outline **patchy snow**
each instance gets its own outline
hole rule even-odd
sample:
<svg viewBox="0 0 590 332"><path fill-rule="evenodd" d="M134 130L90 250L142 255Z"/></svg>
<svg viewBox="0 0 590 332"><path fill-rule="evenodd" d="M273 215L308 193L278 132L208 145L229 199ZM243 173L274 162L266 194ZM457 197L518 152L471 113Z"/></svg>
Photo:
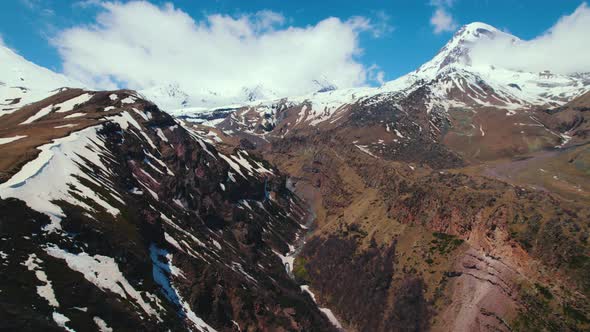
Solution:
<svg viewBox="0 0 590 332"><path fill-rule="evenodd" d="M163 161L158 158L145 149L144 152L144 153L153 160L155 161L161 166L166 169L168 175L173 176L174 176L174 174Z"/></svg>
<svg viewBox="0 0 590 332"><path fill-rule="evenodd" d="M215 247L219 250L223 249L222 248L222 247L219 242L214 239L211 238L211 240Z"/></svg>
<svg viewBox="0 0 590 332"><path fill-rule="evenodd" d="M24 138L29 137L26 135L16 135L18 136L4 138L0 138L0 145L5 144L7 144L18 140Z"/></svg>
<svg viewBox="0 0 590 332"><path fill-rule="evenodd" d="M239 203L243 205L248 208L248 209L253 210L252 208L246 200L240 200Z"/></svg>
<svg viewBox="0 0 590 332"><path fill-rule="evenodd" d="M175 247L179 250L181 251L185 251L175 238L168 233L166 231L164 234L164 238L167 242Z"/></svg>
<svg viewBox="0 0 590 332"><path fill-rule="evenodd" d="M168 139L160 128L156 128L156 132L158 137L163 141L165 142L169 142Z"/></svg>
<svg viewBox="0 0 590 332"><path fill-rule="evenodd" d="M206 135L207 137L211 137L211 138L214 142L219 143L223 142L223 141L216 132L215 132L211 130Z"/></svg>
<svg viewBox="0 0 590 332"><path fill-rule="evenodd" d="M119 113L118 115L107 117L107 119L112 121L118 124L122 128L120 129L126 130L129 128L129 124L130 124L134 127L139 130L141 130L141 127L137 121L126 111Z"/></svg>
<svg viewBox="0 0 590 332"><path fill-rule="evenodd" d="M557 145L556 148L563 148L572 138L572 136L571 136L566 133L567 134L560 134L562 140L561 144Z"/></svg>
<svg viewBox="0 0 590 332"><path fill-rule="evenodd" d="M113 329L109 327L105 321L99 317L95 316L94 318L93 316L93 320L97 326L99 332L113 332Z"/></svg>
<svg viewBox="0 0 590 332"><path fill-rule="evenodd" d="M145 111L141 111L136 108L132 108L132 110L146 121L149 121L149 118L146 113L143 112Z"/></svg>
<svg viewBox="0 0 590 332"><path fill-rule="evenodd" d="M332 324L338 329L342 329L342 326L336 317L331 310L327 308L323 308L318 305L318 309L324 313ZM300 286L301 290L309 294L313 301L317 304L315 296L315 294L311 292L308 285L304 285Z"/></svg>
<svg viewBox="0 0 590 332"><path fill-rule="evenodd" d="M110 100L115 101L119 99L117 98L119 98L117 94L113 94L109 95Z"/></svg>
<svg viewBox="0 0 590 332"><path fill-rule="evenodd" d="M57 109L56 112L59 113L69 112L73 110L75 106L83 104L89 101L93 96L93 94L88 93L84 93L84 94L66 101L59 104L54 105L53 107Z"/></svg>
<svg viewBox="0 0 590 332"><path fill-rule="evenodd" d="M78 126L78 124L64 124L66 125L55 126L54 128L56 129L69 128Z"/></svg>
<svg viewBox="0 0 590 332"><path fill-rule="evenodd" d="M176 230L182 233L192 240L193 242L202 247L207 248L207 246L201 241L192 234L184 229L180 227L172 221L172 220L162 213L160 213L160 215L161 219Z"/></svg>
<svg viewBox="0 0 590 332"><path fill-rule="evenodd" d="M246 177L242 172L239 165L230 158L225 155L221 153L218 155L227 162L232 169L233 169L240 175L244 178L246 178Z"/></svg>
<svg viewBox="0 0 590 332"><path fill-rule="evenodd" d="M230 155L229 157L223 154L219 154L221 158L225 160L233 170L243 177L246 178L245 174L242 172L242 168L246 170L249 176L254 176L254 172L259 175L268 174L273 174L272 171L264 167L262 163L248 158L248 153L244 151L240 151L236 154Z"/></svg>
<svg viewBox="0 0 590 332"><path fill-rule="evenodd" d="M129 192L136 195L143 195L143 193L139 188L135 187L133 188L129 191Z"/></svg>
<svg viewBox="0 0 590 332"><path fill-rule="evenodd" d="M65 260L69 268L75 271L82 273L86 280L92 283L104 291L109 291L118 295L122 298L132 301L146 312L149 316L155 316L160 320L159 316L156 311L149 304L145 302L140 292L130 285L126 278L121 272L118 265L112 257L97 255L91 256L86 253L74 254L66 251L55 246L46 247L46 252L53 257Z"/></svg>
<svg viewBox="0 0 590 332"><path fill-rule="evenodd" d="M288 254L286 255L288 256L283 255L280 253L274 250L273 251L281 260L288 274L291 275L291 274L293 270L293 266L295 258L295 257Z"/></svg>
<svg viewBox="0 0 590 332"><path fill-rule="evenodd" d="M39 296L47 300L51 307L59 307L59 304L55 296L51 281L49 281L46 274L39 265L42 261L38 258L35 253L31 253L28 258L22 265L26 266L29 271L34 271L37 279L45 284L37 287L37 292Z"/></svg>
<svg viewBox="0 0 590 332"><path fill-rule="evenodd" d="M120 101L124 104L131 104L135 103L137 99L136 98L132 96L129 96L125 98Z"/></svg>
<svg viewBox="0 0 590 332"><path fill-rule="evenodd" d="M147 142L153 149L158 150L156 146L149 136L146 134L138 122L126 111L125 111L113 116L107 117L107 119L112 121L118 124L124 130L128 130L129 124L139 131L139 133Z"/></svg>
<svg viewBox="0 0 590 332"><path fill-rule="evenodd" d="M52 317L55 323L59 326L65 329L66 331L70 332L74 332L76 331L72 329L67 326L66 327L66 323L70 321L70 319L64 315L58 312L53 312L52 315Z"/></svg>
<svg viewBox="0 0 590 332"><path fill-rule="evenodd" d="M367 146L363 145L361 145L355 144L356 147L363 152L375 158L377 158L377 156L376 156L369 150Z"/></svg>
<svg viewBox="0 0 590 332"><path fill-rule="evenodd" d="M73 118L81 117L85 115L85 113L81 113L80 112L76 113L70 114L64 117L64 119L68 119Z"/></svg>
<svg viewBox="0 0 590 332"><path fill-rule="evenodd" d="M58 220L65 215L55 201L61 200L83 208L89 211L96 210L91 204L98 206L115 216L120 212L108 202L108 198L83 184L82 179L98 187L110 188L104 185L104 177L99 180L89 171L91 167L99 169L103 176L108 177L112 171L103 163L101 151L105 151L104 143L98 136L96 127L90 127L55 140L37 148L42 151L35 159L27 163L14 175L7 181L0 185L0 196L4 198L9 197L19 198L36 211L49 215L53 222L49 230L54 230L59 227ZM110 196L118 198L117 194L114 190L110 190ZM76 197L70 193L76 193Z"/></svg>
<svg viewBox="0 0 590 332"><path fill-rule="evenodd" d="M31 116L20 124L20 125L29 124L49 114L53 109L53 105L50 105L40 110L35 114Z"/></svg>
<svg viewBox="0 0 590 332"><path fill-rule="evenodd" d="M114 106L108 106L104 108L103 111L106 112L116 109L116 107Z"/></svg>

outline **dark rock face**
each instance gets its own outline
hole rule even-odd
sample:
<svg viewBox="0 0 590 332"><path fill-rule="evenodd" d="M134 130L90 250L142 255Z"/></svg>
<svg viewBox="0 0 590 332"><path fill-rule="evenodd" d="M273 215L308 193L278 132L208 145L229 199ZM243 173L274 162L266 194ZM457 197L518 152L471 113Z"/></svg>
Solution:
<svg viewBox="0 0 590 332"><path fill-rule="evenodd" d="M423 331L428 329L428 307L423 295L423 284L418 277L406 277L397 286L392 282L395 270L395 242L388 246L379 247L374 243L367 249L361 249L355 235L358 230L350 229L341 234L342 236L333 235L325 239L317 237L313 239L306 245L303 254L307 262L305 266L312 283L333 310L339 313L343 319L359 331Z"/></svg>
<svg viewBox="0 0 590 332"><path fill-rule="evenodd" d="M315 305L288 276L282 262L275 252L285 253L301 228L299 223L306 219L307 207L285 187L285 177L267 163L238 150L232 155L226 156L149 103L139 99L128 106L120 106L138 125L124 127L116 121L107 121L97 127L97 136L104 144L105 150L95 151L108 170L99 169L89 162L79 166L91 180L80 178L81 183L117 210L117 214L110 213L70 185L70 194L93 209L63 201L54 202L65 212L56 232L43 228L51 222L46 215L36 212L17 199L0 200L0 250L2 254L2 268L0 272L0 317L8 330L60 330L59 322L77 331L96 330L100 320L115 330L197 330L201 331L310 330L330 331L333 327ZM273 199L266 199L265 183L274 192Z"/></svg>

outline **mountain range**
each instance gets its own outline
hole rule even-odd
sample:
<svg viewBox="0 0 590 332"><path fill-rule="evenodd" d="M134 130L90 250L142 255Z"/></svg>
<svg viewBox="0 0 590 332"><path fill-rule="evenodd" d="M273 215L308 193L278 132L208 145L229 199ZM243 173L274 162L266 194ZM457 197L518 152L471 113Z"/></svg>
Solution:
<svg viewBox="0 0 590 332"><path fill-rule="evenodd" d="M256 85L233 97L205 89L191 92L174 82L144 90L94 91L80 83L31 63L7 48L0 48L0 224L0 316L8 330L46 330L347 331L577 331L590 329L590 245L588 241L590 226L590 73L527 72L516 68L502 68L476 58L479 45L499 39L521 44L521 39L481 22L462 26L435 57L411 73L377 87L338 88L325 76L314 80L318 90L302 96L280 96L269 87Z"/></svg>

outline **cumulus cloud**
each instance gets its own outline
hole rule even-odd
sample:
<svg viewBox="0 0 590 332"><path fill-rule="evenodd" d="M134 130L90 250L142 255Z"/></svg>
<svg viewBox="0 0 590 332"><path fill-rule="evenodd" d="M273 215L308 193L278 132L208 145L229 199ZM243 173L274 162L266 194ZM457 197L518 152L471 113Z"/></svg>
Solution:
<svg viewBox="0 0 590 332"><path fill-rule="evenodd" d="M586 3L582 3L572 14L561 17L556 24L540 36L528 41L514 39L509 36L505 36L479 44L471 51L472 63L491 64L502 67L533 72L548 70L558 73L590 72L590 45L587 41L590 30L590 9Z"/></svg>
<svg viewBox="0 0 590 332"><path fill-rule="evenodd" d="M324 77L339 87L357 86L366 84L369 77L368 69L357 60L362 51L359 46L359 36L362 32L381 33L384 27L366 18L357 17L344 21L337 18L327 18L314 25L304 27L284 26L287 21L283 15L270 11L262 11L237 17L217 14L210 15L201 20L195 20L186 13L170 4L159 6L143 1L124 2L101 2L101 11L92 25L74 27L60 32L52 41L62 57L64 72L68 75L96 88L126 87L140 90L174 83L190 93L208 90L230 95L239 93L244 87L262 87L270 89L281 95L306 93L317 89L314 79Z"/></svg>

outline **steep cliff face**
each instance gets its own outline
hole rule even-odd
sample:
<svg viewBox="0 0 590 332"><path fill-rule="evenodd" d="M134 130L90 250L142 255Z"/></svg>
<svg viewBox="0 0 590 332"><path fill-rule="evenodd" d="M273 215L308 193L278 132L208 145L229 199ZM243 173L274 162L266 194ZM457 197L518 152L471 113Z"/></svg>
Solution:
<svg viewBox="0 0 590 332"><path fill-rule="evenodd" d="M307 221L307 206L285 187L285 176L267 163L242 150L234 150L226 154L219 152L202 137L130 91L99 92L68 90L3 117L2 137L22 137L0 145L11 157L3 166L4 182L0 185L2 270L0 274L0 309L5 327L16 330L57 330L63 328L78 330L112 329L229 331L272 330L331 330L332 325L311 300L288 276L283 261L291 243L305 231L300 223Z"/></svg>

